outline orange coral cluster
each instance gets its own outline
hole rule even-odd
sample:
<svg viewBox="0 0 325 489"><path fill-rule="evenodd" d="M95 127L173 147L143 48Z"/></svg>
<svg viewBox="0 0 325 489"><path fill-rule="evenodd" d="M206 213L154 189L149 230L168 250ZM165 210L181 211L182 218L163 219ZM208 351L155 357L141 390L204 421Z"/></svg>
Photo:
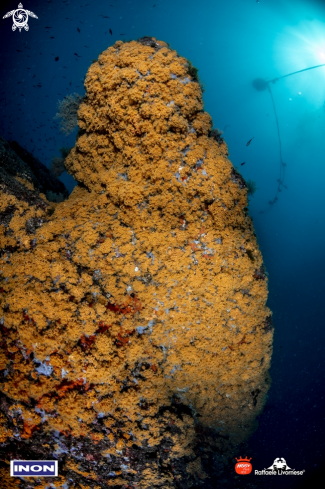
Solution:
<svg viewBox="0 0 325 489"><path fill-rule="evenodd" d="M201 85L190 76L188 62L162 41L117 42L101 54L89 69L85 80L86 96L79 110L79 132L76 144L65 161L67 169L79 183L67 200L55 205L55 211L35 233L33 241L23 233L27 215L47 215L10 195L2 197L1 208L16 206L8 229L0 228L2 244L1 283L2 388L7 415L2 417L1 440L46 440L48 458L65 456L63 484L77 477L82 487L120 487L177 487L178 481L206 485L207 472L204 460L212 450L231 454L231 447L245 440L254 428L256 415L261 411L268 388L272 335L270 312L266 306L267 281L251 220L247 214L247 188L228 158L226 144L210 137L211 117L203 111ZM84 455L84 463L79 465L77 441L95 449ZM132 456L140 447L146 455L139 465ZM104 470L115 465L114 471Z"/></svg>

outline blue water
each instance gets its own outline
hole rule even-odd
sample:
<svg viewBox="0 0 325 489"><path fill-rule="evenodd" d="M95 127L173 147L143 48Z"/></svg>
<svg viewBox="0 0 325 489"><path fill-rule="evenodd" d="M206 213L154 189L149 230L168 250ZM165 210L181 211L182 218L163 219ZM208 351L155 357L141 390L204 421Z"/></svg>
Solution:
<svg viewBox="0 0 325 489"><path fill-rule="evenodd" d="M269 90L257 91L251 84L255 78L272 79L325 62L325 2L308 0L201 0L135 0L129 1L111 0L49 1L27 0L22 5L36 14L39 19L29 18L29 31L12 32L12 17L0 21L0 98L1 104L0 133L4 138L16 140L49 167L52 157L60 155L59 147L74 145L76 131L68 137L60 133L58 122L53 120L59 100L72 93L84 94L83 79L91 62L105 49L119 39L135 39L147 35L166 41L199 69L199 76L204 86L205 110L211 114L215 127L223 130L232 163L239 168L245 178L256 182L258 189L250 201L249 207L269 276L269 306L272 310L275 328L274 349L271 371L272 383L266 408L259 420L259 427L250 440L250 453L237 455L252 456L253 469L268 468L276 457L284 457L291 468L306 471L303 477L281 477L265 480L272 487L319 487L309 478L316 477L325 459L324 387L325 293L325 157L325 66L283 78L270 85L276 111L282 151L280 156L276 118ZM0 17L17 8L18 0L0 3ZM71 176L64 174L60 177L71 191L75 183ZM288 188L282 186L276 203L270 207L268 203L276 197L279 178ZM284 181L279 172L285 168Z"/></svg>

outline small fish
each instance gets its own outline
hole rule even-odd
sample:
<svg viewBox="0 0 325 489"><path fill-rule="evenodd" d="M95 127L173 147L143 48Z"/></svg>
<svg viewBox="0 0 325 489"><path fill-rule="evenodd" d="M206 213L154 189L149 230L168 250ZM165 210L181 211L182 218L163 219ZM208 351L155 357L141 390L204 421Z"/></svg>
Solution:
<svg viewBox="0 0 325 489"><path fill-rule="evenodd" d="M113 34L112 30L113 29L109 28L109 31L111 35Z"/></svg>
<svg viewBox="0 0 325 489"><path fill-rule="evenodd" d="M77 31L80 33L81 32L79 28L77 26Z"/></svg>
<svg viewBox="0 0 325 489"><path fill-rule="evenodd" d="M52 37L51 35L50 39L54 39L53 35Z"/></svg>
<svg viewBox="0 0 325 489"><path fill-rule="evenodd" d="M82 56L78 55L78 53L74 53L75 56L80 57Z"/></svg>
<svg viewBox="0 0 325 489"><path fill-rule="evenodd" d="M242 164L241 162L241 166L242 166L247 162L243 162Z"/></svg>
<svg viewBox="0 0 325 489"><path fill-rule="evenodd" d="M59 59L58 55L56 58L55 56L55 61L58 61Z"/></svg>
<svg viewBox="0 0 325 489"><path fill-rule="evenodd" d="M247 142L246 146L249 146L251 142L254 138L254 137L252 138Z"/></svg>
<svg viewBox="0 0 325 489"><path fill-rule="evenodd" d="M44 28L49 29L53 27L48 27L48 26Z"/></svg>

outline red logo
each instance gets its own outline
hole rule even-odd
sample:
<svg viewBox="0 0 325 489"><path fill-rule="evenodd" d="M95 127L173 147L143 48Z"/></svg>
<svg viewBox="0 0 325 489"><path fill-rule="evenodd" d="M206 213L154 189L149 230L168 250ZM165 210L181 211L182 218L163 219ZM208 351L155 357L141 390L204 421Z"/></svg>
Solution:
<svg viewBox="0 0 325 489"><path fill-rule="evenodd" d="M237 474L244 475L250 474L252 470L252 466L250 462L251 458L241 458L241 456L238 460L236 457L237 462L235 466L235 470Z"/></svg>

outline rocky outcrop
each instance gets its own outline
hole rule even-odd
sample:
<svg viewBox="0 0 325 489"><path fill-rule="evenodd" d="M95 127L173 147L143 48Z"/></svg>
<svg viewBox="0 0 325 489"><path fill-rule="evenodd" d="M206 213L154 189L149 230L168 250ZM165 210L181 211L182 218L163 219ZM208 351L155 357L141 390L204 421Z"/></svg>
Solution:
<svg viewBox="0 0 325 489"><path fill-rule="evenodd" d="M79 135L64 164L79 183L67 200L55 206L54 213L36 230L32 245L20 237L28 205L7 194L5 205L17 209L7 227L0 227L2 241L7 245L8 233L13 228L16 241L22 243L2 255L1 309L2 459L20 458L51 459L60 460L59 479L48 480L54 487L121 488L197 488L234 487L233 479L224 470L256 426L256 416L261 412L269 385L269 369L272 344L272 316L267 306L267 278L247 207L247 188L229 160L225 141L213 137L211 117L203 109L201 88L189 63L161 41L151 38L125 43L119 41L102 53L89 69L85 80L86 96L79 110ZM28 487L37 487L37 481L28 479ZM40 209L33 218L43 218Z"/></svg>

